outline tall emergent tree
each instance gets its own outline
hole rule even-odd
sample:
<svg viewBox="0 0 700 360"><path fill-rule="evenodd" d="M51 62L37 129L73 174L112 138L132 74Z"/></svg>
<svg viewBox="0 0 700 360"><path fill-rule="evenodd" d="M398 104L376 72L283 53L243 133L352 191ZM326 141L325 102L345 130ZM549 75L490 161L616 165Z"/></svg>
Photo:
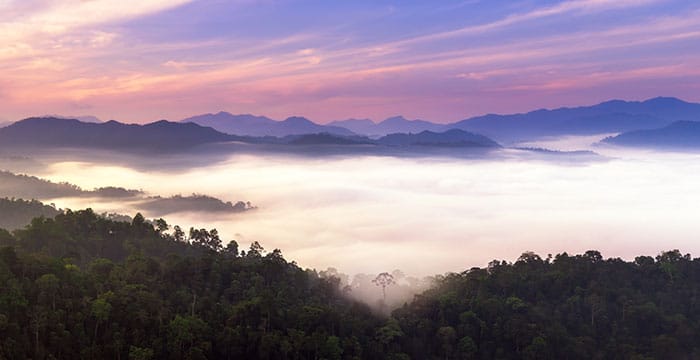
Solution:
<svg viewBox="0 0 700 360"><path fill-rule="evenodd" d="M386 302L386 287L395 284L394 276L386 272L385 272L378 274L375 279L371 280L375 285L380 286L382 287L383 297L384 302Z"/></svg>

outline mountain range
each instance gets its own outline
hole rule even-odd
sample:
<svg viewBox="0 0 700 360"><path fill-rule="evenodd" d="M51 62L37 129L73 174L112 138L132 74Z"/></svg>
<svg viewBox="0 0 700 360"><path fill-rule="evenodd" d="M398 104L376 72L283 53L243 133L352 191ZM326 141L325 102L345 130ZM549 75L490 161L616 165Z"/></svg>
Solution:
<svg viewBox="0 0 700 360"><path fill-rule="evenodd" d="M303 117L291 117L279 122L263 116L235 115L225 112L201 115L175 122L163 120L144 125L125 124L114 121L98 123L53 117L29 118L0 129L0 147L44 146L85 147L124 149L149 149L170 151L205 144L232 141L260 144L318 145L331 144L337 145L368 144L394 146L401 143L403 147L419 144L464 145L474 142L484 145L490 142L513 146L523 142L558 136L632 133L608 139L608 143L626 144L635 141L641 146L641 138L652 133L636 131L648 130L665 137L667 143L677 136L681 146L687 148L694 139L681 132L692 126L684 123L674 124L679 121L700 121L700 104L686 102L675 98L659 97L643 101L611 100L596 105L548 110L542 109L526 113L505 115L490 114L471 118L448 124L438 124L423 120L408 120L401 116L392 117L378 123L365 119L352 119L332 122L326 125L317 124ZM469 134L454 132L455 128Z"/></svg>
<svg viewBox="0 0 700 360"><path fill-rule="evenodd" d="M375 140L348 131L349 135L332 134L325 132L277 137L267 136L259 137L230 135L190 122L171 122L163 120L144 125L124 124L113 120L103 123L89 123L73 119L51 118L29 118L0 129L0 148L92 148L136 152L140 151L157 152L168 152L185 150L200 145L231 142L254 144L281 151L288 148L274 148L278 145L306 146L335 145L367 145L377 149L388 146L395 147L429 146L434 147L500 147L496 142L484 136L456 129L438 133L426 131L416 134L391 134Z"/></svg>
<svg viewBox="0 0 700 360"><path fill-rule="evenodd" d="M423 131L417 134L406 134L398 133L385 136L377 140L377 143L389 146L420 146L443 147L500 147L500 145L491 139L482 135L476 134L458 129L451 129L444 132L438 133L430 131Z"/></svg>
<svg viewBox="0 0 700 360"><path fill-rule="evenodd" d="M351 119L331 122L328 125L345 128L355 133L373 137L378 137L390 134L399 133L418 133L424 131L444 131L446 126L422 120L408 120L401 116L395 116L386 119L378 123L376 123L369 119Z"/></svg>
<svg viewBox="0 0 700 360"><path fill-rule="evenodd" d="M341 135L354 135L352 131L341 127L317 124L303 117L290 117L282 121L276 121L266 117L247 114L238 115L234 115L227 112L219 112L215 114L205 114L192 117L179 121L182 123L194 123L203 126L210 127L216 130L224 133L245 136L268 136L281 137L289 135L294 135L318 133L325 133Z"/></svg>
<svg viewBox="0 0 700 360"><path fill-rule="evenodd" d="M400 133L390 134L377 139L356 135L352 136L346 136L324 133L316 134L294 135L283 138L285 144L292 145L373 145L393 147L472 147L497 148L501 146L491 139L484 136L457 129L452 129L442 132L423 131L417 134L411 133Z"/></svg>
<svg viewBox="0 0 700 360"><path fill-rule="evenodd" d="M43 118L49 118L70 119L74 119L79 120L83 122L94 123L102 123L103 121L97 117L92 115L71 116L69 115L47 114L49 115L40 116Z"/></svg>
<svg viewBox="0 0 700 360"><path fill-rule="evenodd" d="M144 125L124 124L113 120L103 123L91 123L73 119L67 119L47 117L43 118L29 118L0 129L0 147L13 147L17 148L34 147L81 147L126 150L138 150L169 151L209 143L241 140L241 137L221 133L211 128L203 127L193 123L176 123L163 120Z"/></svg>
<svg viewBox="0 0 700 360"><path fill-rule="evenodd" d="M182 120L181 122L192 122L205 126L209 126L227 134L258 136L282 136L315 133L325 133L348 136L354 134L375 138L396 133L419 133L423 131L442 132L451 129L459 129L484 135L504 144L509 144L565 135L588 135L618 133L635 130L660 128L676 121L700 119L700 104L686 102L676 98L666 97L659 97L643 101L634 101L612 100L590 106L564 107L550 110L542 109L525 113L501 115L493 114L478 116L447 124L439 124L424 120L408 120L402 116L394 116L377 123L369 119L351 119L330 122L326 125L316 124L305 118L293 117L279 122L266 117L249 115L234 115L225 112L201 115Z"/></svg>
<svg viewBox="0 0 700 360"><path fill-rule="evenodd" d="M637 130L623 133L616 136L608 137L601 141L604 143L623 146L653 149L664 149L671 150L676 149L680 150L689 149L700 149L700 122L694 121L677 121L667 126L656 129Z"/></svg>
<svg viewBox="0 0 700 360"><path fill-rule="evenodd" d="M659 97L640 102L615 100L605 102L592 106L569 108L562 108L551 110L538 110L522 114L502 115L489 114L460 121L446 126L476 132L491 137L504 143L512 143L522 141L535 140L540 138L567 135L588 135L625 132L634 130L659 128L676 121L700 119L700 104L686 102L676 98Z"/></svg>

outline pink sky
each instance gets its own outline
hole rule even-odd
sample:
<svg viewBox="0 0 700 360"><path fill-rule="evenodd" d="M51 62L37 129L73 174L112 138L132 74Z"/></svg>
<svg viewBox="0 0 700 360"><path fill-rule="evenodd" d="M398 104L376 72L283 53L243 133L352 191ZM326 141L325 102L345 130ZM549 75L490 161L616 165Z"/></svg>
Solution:
<svg viewBox="0 0 700 360"><path fill-rule="evenodd" d="M583 0L531 2L447 1L439 5L408 1L380 5L367 0L349 4L314 1L289 2L239 1L144 0L126 7L112 1L36 0L0 0L0 120L14 120L42 114L89 115L129 122L147 122L163 118L175 120L206 112L255 113L279 119L300 114L320 123L347 118L371 118L377 121L396 114L446 123L485 113L521 112L544 107L587 105L611 99L640 100L657 96L675 96L688 101L700 101L700 7L689 1L645 0Z"/></svg>

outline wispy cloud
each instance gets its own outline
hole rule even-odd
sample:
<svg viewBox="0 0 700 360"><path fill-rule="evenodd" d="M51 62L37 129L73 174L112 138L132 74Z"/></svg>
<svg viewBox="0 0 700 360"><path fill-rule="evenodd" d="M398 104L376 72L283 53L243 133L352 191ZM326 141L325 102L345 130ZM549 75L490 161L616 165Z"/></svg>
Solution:
<svg viewBox="0 0 700 360"><path fill-rule="evenodd" d="M394 42L392 46L403 46L423 42L427 42L469 35L473 35L496 30L508 27L525 22L553 16L559 16L569 13L587 13L641 6L651 4L660 0L573 0L563 2L553 6L542 8L538 8L529 12L512 14L498 20L481 24L472 25L453 30L419 36L404 40Z"/></svg>
<svg viewBox="0 0 700 360"><path fill-rule="evenodd" d="M38 47L54 45L57 40L73 31L112 22L127 20L151 14L188 3L193 0L151 0L133 1L128 4L107 0L94 0L86 1L64 0L49 1L43 0L34 1L16 0L4 1L0 6L0 33L4 34L0 40L0 47L13 49L4 53L4 58L26 56L31 56ZM93 46L102 46L108 44L117 34L93 30L81 35ZM77 37L77 33L72 36Z"/></svg>
<svg viewBox="0 0 700 360"><path fill-rule="evenodd" d="M163 38L154 39L137 26L123 27L120 23L151 15L148 23L159 23L159 13L187 4L190 0L146 0L128 8L109 1L36 0L0 2L0 30L8 35L0 39L0 84L4 84L0 105L19 114L37 110L52 114L75 104L92 104L101 118L120 117L119 110L135 120L150 120L158 110L182 117L198 111L213 111L211 107L284 116L297 112L325 120L343 116L379 117L409 108L411 116L454 120L478 109L467 108L465 97L487 97L495 94L530 89L532 98L540 91L550 93L556 89L585 89L618 80L673 78L690 68L683 65L700 56L700 48L692 43L700 37L700 11L686 8L655 14L663 0L573 0L533 8L530 1L502 8L489 2L464 1L450 11L434 11L438 19L455 10L468 14L471 7L496 7L485 22L478 15L459 21L418 25L421 20L399 6L381 21L402 21L391 26L412 30L403 32L382 27L375 17L368 15L347 21L348 26L338 27L336 21L298 22L290 32L284 23L275 31L275 22L230 29L237 22L218 13L192 24L165 25ZM265 5L236 3L262 23L270 13L256 14ZM615 11L625 22L594 21ZM367 16L378 29L370 33L363 32ZM186 28L170 36L167 26ZM252 37L248 34L257 29L266 36Z"/></svg>
<svg viewBox="0 0 700 360"><path fill-rule="evenodd" d="M92 25L135 18L186 4L193 0L150 0L132 1L127 4L106 0L95 0L83 1L67 0L45 1L29 1L29 7L24 0L12 0L4 3L3 12L14 15L15 22L4 16L3 25L12 30L13 26L16 30L10 34L20 34L27 31L41 31L49 33L64 32L81 26Z"/></svg>

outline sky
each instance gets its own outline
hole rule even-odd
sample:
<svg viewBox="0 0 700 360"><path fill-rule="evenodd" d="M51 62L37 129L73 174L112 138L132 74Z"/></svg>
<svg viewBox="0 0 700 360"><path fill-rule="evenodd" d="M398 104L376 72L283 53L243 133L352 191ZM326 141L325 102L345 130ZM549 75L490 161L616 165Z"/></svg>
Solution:
<svg viewBox="0 0 700 360"><path fill-rule="evenodd" d="M147 122L163 119L178 120L197 114L222 111L265 115L278 119L300 114L320 123L351 118L383 119L397 114L444 123L486 113L512 113L544 108L593 104L610 99L641 100L657 96L674 96L689 101L700 101L700 3L696 1L650 0L452 0L430 1L395 0L315 1L298 0L0 0L0 120L14 120L43 114L90 115L127 122Z"/></svg>

